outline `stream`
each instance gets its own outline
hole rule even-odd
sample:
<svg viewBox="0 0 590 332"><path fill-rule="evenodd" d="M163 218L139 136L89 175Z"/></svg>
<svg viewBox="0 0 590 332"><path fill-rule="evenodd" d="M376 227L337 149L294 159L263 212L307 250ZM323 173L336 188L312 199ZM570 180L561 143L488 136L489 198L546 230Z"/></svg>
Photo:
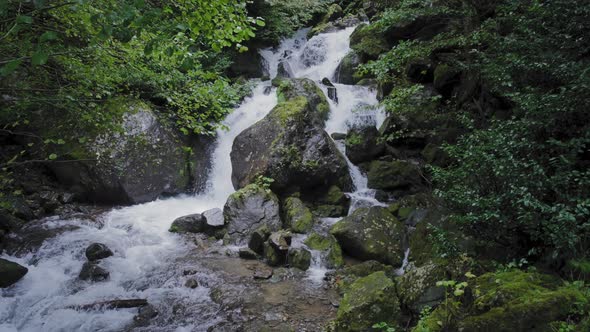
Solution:
<svg viewBox="0 0 590 332"><path fill-rule="evenodd" d="M236 257L236 248L206 242L195 236L172 234L168 230L173 220L182 216L224 206L226 199L232 192L230 151L235 137L270 112L278 101L270 81L258 82L251 95L225 119L224 124L229 130L219 130L207 187L204 193L157 200L149 203L114 209L91 218L81 216L65 219L53 217L34 222L36 227L48 231L55 231L53 236L46 239L32 252L1 256L29 268L28 274L13 287L0 290L0 331L232 331L236 330L257 331L266 328L273 331L289 328L299 331L318 331L329 320L335 317L338 295L324 284L324 274L328 271L319 252L313 252L313 264L307 272L280 267L269 281L252 280L252 272L265 267L262 262L242 260ZM327 94L327 87L320 83L324 77L332 79L342 58L349 52L349 38L353 31L353 27L336 32L321 34L307 40L307 30L302 30L276 48L261 51L272 77L276 76L279 62L288 61L295 77L313 79ZM377 107L376 92L366 87L335 84L339 102L330 101L331 114L325 128L328 133L344 133L356 125L380 125L385 117ZM110 272L110 280L93 283L79 280L78 275L85 260L84 249L93 242L104 243L114 252L114 256L104 259L101 265ZM135 299L147 299L158 313L148 324L141 324L135 318L138 309L113 309L80 310L78 306L116 299ZM355 189L351 194L350 214L359 207L381 205L375 198L375 192L367 187L367 179L356 166L348 162ZM325 218L316 227L316 231L325 233L337 219ZM200 285L193 289L185 286L188 279L196 279ZM302 238L295 237L294 245L304 246ZM344 143L338 140L337 145L344 152Z"/></svg>

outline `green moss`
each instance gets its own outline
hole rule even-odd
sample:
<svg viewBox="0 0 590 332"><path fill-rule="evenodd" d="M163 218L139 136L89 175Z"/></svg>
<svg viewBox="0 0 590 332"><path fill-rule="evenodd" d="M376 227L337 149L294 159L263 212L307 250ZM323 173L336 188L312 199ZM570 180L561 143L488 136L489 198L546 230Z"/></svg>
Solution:
<svg viewBox="0 0 590 332"><path fill-rule="evenodd" d="M330 268L336 268L340 267L344 265L344 261L341 248L334 237L330 235L326 236L323 236L317 233L312 233L304 242L310 249L314 250L323 251L327 251L327 256L326 256L329 269Z"/></svg>
<svg viewBox="0 0 590 332"><path fill-rule="evenodd" d="M177 225L174 224L173 223L169 229L169 232L176 233L178 233L180 230Z"/></svg>
<svg viewBox="0 0 590 332"><path fill-rule="evenodd" d="M350 43L352 49L356 51L364 62L368 60L374 60L378 58L380 54L387 52L391 48L381 30L374 25L360 25L351 36Z"/></svg>
<svg viewBox="0 0 590 332"><path fill-rule="evenodd" d="M298 96L278 104L272 112L271 114L276 117L279 121L281 125L286 126L290 120L303 120L302 118L304 115L305 111L309 104L307 98L302 96Z"/></svg>
<svg viewBox="0 0 590 332"><path fill-rule="evenodd" d="M355 132L352 133L348 135L347 136L345 142L347 147L351 147L357 145L359 145L363 143L363 139L361 135Z"/></svg>
<svg viewBox="0 0 590 332"><path fill-rule="evenodd" d="M285 221L292 231L296 233L305 233L309 232L312 228L314 223L314 219L312 214L310 210L304 204L299 198L295 197L290 197L285 200L283 208L285 212Z"/></svg>

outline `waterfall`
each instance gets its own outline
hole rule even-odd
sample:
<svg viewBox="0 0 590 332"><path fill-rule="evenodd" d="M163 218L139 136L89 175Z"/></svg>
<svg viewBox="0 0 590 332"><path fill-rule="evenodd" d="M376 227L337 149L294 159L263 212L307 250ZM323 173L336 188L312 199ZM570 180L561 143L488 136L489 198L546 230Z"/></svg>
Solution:
<svg viewBox="0 0 590 332"><path fill-rule="evenodd" d="M99 216L99 222L83 218L64 220L54 217L39 221L40 227L51 229L75 226L75 230L66 231L44 242L36 252L20 257L1 256L27 267L30 271L19 283L8 289L0 290L0 331L119 331L128 328L136 313L136 309L79 311L71 307L113 299L145 298L159 310L158 320L169 331L204 331L210 326L224 320L219 308L210 298L208 284L225 283L200 264L192 241L167 231L174 218L223 206L228 195L232 193L230 152L234 138L241 132L264 117L278 103L275 91L268 93L270 81L258 83L249 97L225 119L224 124L229 130L219 130L207 189L203 194L163 199L148 203L116 209ZM278 65L282 60L289 63L295 77L306 77L318 82L325 77L332 78L341 60L349 51L349 39L354 27L336 32L321 34L306 40L307 30L302 30L275 49L262 50L261 54L269 65L272 78L276 75ZM326 131L346 133L349 128L360 123L379 125L382 120L381 112L374 107L377 103L375 92L365 87L336 84L340 103L331 102L331 115L326 124ZM92 284L78 280L78 274L85 261L84 250L88 244L95 242L105 243L116 254L100 263L111 273L108 281ZM353 201L351 211L358 207L379 204L374 198L374 191L367 188L367 179L356 166L348 162L356 190L349 194ZM318 252L313 252L314 262L308 274L310 279L320 283L326 269ZM189 267L196 269L201 285L192 291L183 286L188 277L182 272ZM322 225L317 225L324 230L335 220L324 220ZM344 144L337 142L339 148L344 152ZM301 238L297 245L304 245Z"/></svg>

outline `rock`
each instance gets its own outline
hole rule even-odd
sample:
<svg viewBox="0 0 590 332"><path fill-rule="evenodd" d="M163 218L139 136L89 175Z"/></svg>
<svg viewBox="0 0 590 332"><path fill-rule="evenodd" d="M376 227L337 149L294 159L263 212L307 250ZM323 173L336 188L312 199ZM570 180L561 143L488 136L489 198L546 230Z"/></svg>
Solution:
<svg viewBox="0 0 590 332"><path fill-rule="evenodd" d="M277 72L277 76L275 77L282 78L294 78L294 74L289 62L285 61L281 61L278 66Z"/></svg>
<svg viewBox="0 0 590 332"><path fill-rule="evenodd" d="M281 231L279 232L275 232L271 234L268 241L272 246L278 250L283 251L288 250L290 245L291 245L292 236L289 232Z"/></svg>
<svg viewBox="0 0 590 332"><path fill-rule="evenodd" d="M351 50L342 60L336 69L336 73L334 75L334 82L342 84L346 84L351 85L359 83L359 77L355 76L356 68L361 64L361 60L355 51Z"/></svg>
<svg viewBox="0 0 590 332"><path fill-rule="evenodd" d="M105 245L101 243L94 243L90 245L89 245L85 251L86 258L90 261L95 261L112 256L113 252Z"/></svg>
<svg viewBox="0 0 590 332"><path fill-rule="evenodd" d="M393 326L397 326L397 320L401 317L400 304L395 291L395 285L393 281L386 276L384 272L376 272L353 283L345 294L340 304L335 322L337 331L368 331L377 322L385 322Z"/></svg>
<svg viewBox="0 0 590 332"><path fill-rule="evenodd" d="M326 190L320 190L310 193L305 194L303 198L304 201L312 205L312 213L318 217L322 218L325 217L337 217L346 216L350 207L350 198L337 186L331 186Z"/></svg>
<svg viewBox="0 0 590 332"><path fill-rule="evenodd" d="M311 254L308 250L299 248L300 249L291 249L288 254L288 262L289 266L297 268L301 270L306 271L310 267L311 263Z"/></svg>
<svg viewBox="0 0 590 332"><path fill-rule="evenodd" d="M103 281L107 280L109 278L110 274L108 271L101 267L95 262L86 262L83 266L81 271L79 275L79 279L84 280L96 282Z"/></svg>
<svg viewBox="0 0 590 332"><path fill-rule="evenodd" d="M243 259L250 260L257 260L258 258L258 254L251 249L249 248L240 248L238 252L239 257Z"/></svg>
<svg viewBox="0 0 590 332"><path fill-rule="evenodd" d="M315 27L310 30L307 36L309 40L314 36L320 33L333 32L340 29L331 22L343 17L343 11L341 7L337 4L332 4L328 9L328 10Z"/></svg>
<svg viewBox="0 0 590 332"><path fill-rule="evenodd" d="M46 213L51 213L55 211L60 205L61 207L60 197L59 193L58 193L51 191L43 191L39 193L39 197L42 205Z"/></svg>
<svg viewBox="0 0 590 332"><path fill-rule="evenodd" d="M222 210L218 208L214 208L206 211L202 213L202 215L205 219L208 226L211 227L221 227L225 226L224 215L223 217L223 212Z"/></svg>
<svg viewBox="0 0 590 332"><path fill-rule="evenodd" d="M290 234L283 232L276 232L270 235L269 240L265 243L264 248L264 257L268 265L273 266L277 266L284 265L287 261L287 256L289 249L291 241Z"/></svg>
<svg viewBox="0 0 590 332"><path fill-rule="evenodd" d="M413 59L408 62L406 66L405 71L406 76L410 82L417 83L432 83L434 78L434 67L431 61L427 59L417 58L419 59Z"/></svg>
<svg viewBox="0 0 590 332"><path fill-rule="evenodd" d="M379 131L373 125L368 127L356 128L351 129L348 134L345 141L346 149L346 155L352 163L357 164L375 159L385 152L385 144L379 141Z"/></svg>
<svg viewBox="0 0 590 332"><path fill-rule="evenodd" d="M389 265L385 265L373 260L369 260L358 264L347 266L337 271L328 274L336 279L336 285L340 293L345 293L352 283L359 279L370 275L376 272L383 271L388 277L393 278L396 276L394 268Z"/></svg>
<svg viewBox="0 0 590 332"><path fill-rule="evenodd" d="M125 309L130 308L143 307L148 305L148 301L145 299L116 299L118 300L113 300L97 302L89 304L70 306L66 308L69 308L79 310L93 310L116 309Z"/></svg>
<svg viewBox="0 0 590 332"><path fill-rule="evenodd" d="M206 220L204 218L202 214L193 214L181 217L174 220L169 230L170 232L177 233L199 233L203 231L206 224Z"/></svg>
<svg viewBox="0 0 590 332"><path fill-rule="evenodd" d="M270 187L277 194L302 190L310 190L322 186L337 185L343 188L350 188L352 184L345 159L323 128L325 120L329 112L329 106L323 94L313 81L304 79L282 81L279 91L279 99L284 101L280 103L263 119L241 133L234 141L231 154L232 168L232 181L235 188L242 188L252 182L261 175L275 180Z"/></svg>
<svg viewBox="0 0 590 332"><path fill-rule="evenodd" d="M7 232L14 230L18 228L26 222L14 216L8 211L4 209L0 209L0 230Z"/></svg>
<svg viewBox="0 0 590 332"><path fill-rule="evenodd" d="M154 318L159 314L155 308L151 305L148 304L139 308L138 313L133 319L136 326L145 326L149 325L149 321Z"/></svg>
<svg viewBox="0 0 590 332"><path fill-rule="evenodd" d="M386 38L384 33L382 33L377 25L360 24L350 37L350 46L357 54L361 63L365 63L370 60L376 60L380 54L387 52L391 49L391 45Z"/></svg>
<svg viewBox="0 0 590 332"><path fill-rule="evenodd" d="M16 263L0 258L0 288L5 288L10 286L14 284L24 277L28 272L27 268Z"/></svg>
<svg viewBox="0 0 590 332"><path fill-rule="evenodd" d="M285 200L283 206L285 227L290 229L296 233L305 233L309 232L312 228L314 224L314 218L309 208L305 206L303 202L297 197L290 197Z"/></svg>
<svg viewBox="0 0 590 332"><path fill-rule="evenodd" d="M60 154L73 162L48 163L48 166L53 172L61 184L66 186L81 199L92 202L111 204L133 204L151 201L162 195L180 194L199 184L191 182L191 173L206 174L208 155L196 153L201 147L195 147L192 157L188 157L184 147L192 144L173 129L173 125L169 119L159 115L146 102L129 99L114 99L106 107L110 109L112 114L123 114L121 121L124 132L113 131L108 133L100 133L84 144L71 143L61 146L65 150ZM196 165L192 169L189 165Z"/></svg>
<svg viewBox="0 0 590 332"><path fill-rule="evenodd" d="M369 188L378 189L389 191L394 191L406 193L416 193L423 189L423 181L420 169L419 167L410 162L398 160L390 162L382 161L373 161L371 164L367 175Z"/></svg>
<svg viewBox="0 0 590 332"><path fill-rule="evenodd" d="M200 286L197 280L193 278L190 279L188 279L185 284L185 287L189 288L194 289Z"/></svg>
<svg viewBox="0 0 590 332"><path fill-rule="evenodd" d="M235 77L242 76L248 78L260 78L264 76L268 76L268 71L265 66L264 60L255 48L251 48L248 52L236 52L233 57L233 61L229 71L229 76Z"/></svg>
<svg viewBox="0 0 590 332"><path fill-rule="evenodd" d="M333 140L345 140L347 135L348 134L342 133L332 133L331 136Z"/></svg>
<svg viewBox="0 0 590 332"><path fill-rule="evenodd" d="M223 214L227 225L228 235L232 243L239 244L251 239L250 236L253 232L263 226L267 227L269 231L278 231L282 226L279 213L279 200L273 193L255 184L252 184L230 195L224 207ZM251 248L255 251L257 249Z"/></svg>
<svg viewBox="0 0 590 332"><path fill-rule="evenodd" d="M402 265L404 254L405 229L402 223L393 216L386 208L380 207L371 207L369 208L361 208L357 210L352 214L333 225L330 232L338 241L344 252L352 257L364 260L376 260L397 267Z"/></svg>
<svg viewBox="0 0 590 332"><path fill-rule="evenodd" d="M455 86L460 83L461 72L458 70L445 64L440 64L436 66L433 74L433 78L434 88L440 93L444 96L450 96Z"/></svg>
<svg viewBox="0 0 590 332"><path fill-rule="evenodd" d="M399 298L402 304L414 314L418 316L425 307L436 307L444 300L445 290L443 286L436 286L437 281L447 280L447 278L444 267L439 266L431 262L419 267L410 268L406 269L406 273L397 279L397 287Z"/></svg>
<svg viewBox="0 0 590 332"><path fill-rule="evenodd" d="M264 267L259 267L254 271L253 278L256 279L264 280L269 279L271 278L273 274L273 270L272 268Z"/></svg>
<svg viewBox="0 0 590 332"><path fill-rule="evenodd" d="M451 164L451 159L447 152L438 146L434 144L428 144L421 153L425 161L429 164L441 167L445 167Z"/></svg>
<svg viewBox="0 0 590 332"><path fill-rule="evenodd" d="M251 250L260 255L262 255L264 250L264 245L267 240L270 236L271 232L267 226L265 225L256 230L251 234L248 246Z"/></svg>
<svg viewBox="0 0 590 332"><path fill-rule="evenodd" d="M312 250L323 251L327 252L325 259L326 259L327 267L331 269L338 268L344 265L344 261L341 248L336 239L331 235L323 236L317 233L312 233L304 242L307 247Z"/></svg>
<svg viewBox="0 0 590 332"><path fill-rule="evenodd" d="M328 78L323 78L322 80L322 84L327 87L327 97L336 103L338 103L338 98L337 91L336 87L332 84Z"/></svg>

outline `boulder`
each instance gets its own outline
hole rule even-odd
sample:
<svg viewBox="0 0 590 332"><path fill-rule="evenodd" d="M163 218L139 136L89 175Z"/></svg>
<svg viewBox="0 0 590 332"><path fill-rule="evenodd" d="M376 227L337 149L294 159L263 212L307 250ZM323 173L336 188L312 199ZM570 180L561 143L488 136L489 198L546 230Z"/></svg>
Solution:
<svg viewBox="0 0 590 332"><path fill-rule="evenodd" d="M332 139L336 141L337 140L345 140L347 135L348 134L342 133L332 133L331 135Z"/></svg>
<svg viewBox="0 0 590 332"><path fill-rule="evenodd" d="M404 254L405 229L404 225L391 214L386 208L381 207L359 208L349 216L343 219L332 226L330 232L338 241L344 252L352 257L363 260L374 260L397 267L402 265Z"/></svg>
<svg viewBox="0 0 590 332"><path fill-rule="evenodd" d="M133 204L151 201L162 195L169 195L182 193L198 184L191 182L192 173L206 173L207 168L193 169L189 165L206 166L209 155L195 153L188 155L184 147L190 143L173 128L174 124L154 111L151 106L141 101L131 100L115 99L106 106L114 114L119 114L123 132L114 131L96 135L85 143L67 144L61 146L63 152L57 153L72 162L49 163L48 165L59 181L82 199L92 202L114 204Z"/></svg>
<svg viewBox="0 0 590 332"><path fill-rule="evenodd" d="M383 271L388 277L393 278L396 276L396 271L391 265L385 265L373 260L372 260L348 266L334 272L330 272L326 275L336 280L336 287L341 294L345 293L349 286L359 279L380 271Z"/></svg>
<svg viewBox="0 0 590 332"><path fill-rule="evenodd" d="M302 79L300 80L287 80L280 83L279 94L280 98L285 100L277 105L266 117L241 133L234 141L231 153L232 169L232 181L235 188L242 188L252 182L261 175L273 179L271 189L278 194L312 189L323 186L337 185L343 188L350 188L352 184L345 159L322 127L330 109L323 94L313 81Z"/></svg>
<svg viewBox="0 0 590 332"><path fill-rule="evenodd" d="M309 208L305 206L303 202L297 197L288 197L284 202L283 206L285 227L290 229L296 233L305 233L309 232L312 228L314 224L314 218Z"/></svg>
<svg viewBox="0 0 590 332"><path fill-rule="evenodd" d="M85 253L86 258L90 261L95 261L112 256L113 252L104 244L100 243L93 243L86 248Z"/></svg>
<svg viewBox="0 0 590 332"><path fill-rule="evenodd" d="M304 271L310 268L311 262L311 253L305 249L299 248L297 249L293 249L289 250L287 263L291 267L297 268Z"/></svg>
<svg viewBox="0 0 590 332"><path fill-rule="evenodd" d="M331 235L323 236L317 233L312 233L304 242L309 249L314 250L325 252L324 258L326 259L327 267L331 269L342 267L344 265L344 261L341 248L336 239Z"/></svg>
<svg viewBox="0 0 590 332"><path fill-rule="evenodd" d="M358 83L359 78L355 76L355 72L357 68L360 64L360 58L354 50L351 50L341 61L337 68L335 73L334 82L342 84L352 85Z"/></svg>
<svg viewBox="0 0 590 332"><path fill-rule="evenodd" d="M205 218L207 226L213 228L219 228L224 226L225 224L224 218L222 210L218 208L214 208L203 212L202 215Z"/></svg>
<svg viewBox="0 0 590 332"><path fill-rule="evenodd" d="M412 163L407 161L397 160L392 161L375 161L371 162L367 176L369 188L406 193L415 193L423 189L423 180L420 168Z"/></svg>
<svg viewBox="0 0 590 332"><path fill-rule="evenodd" d="M264 62L264 60L257 50L252 47L249 51L236 53L233 56L233 62L229 70L229 76L236 77L241 76L247 78L260 78L264 76L268 76L268 71Z"/></svg>
<svg viewBox="0 0 590 332"><path fill-rule="evenodd" d="M258 259L258 254L249 248L240 248L238 252L238 256L243 259L250 260L254 260Z"/></svg>
<svg viewBox="0 0 590 332"><path fill-rule="evenodd" d="M85 262L79 274L79 279L84 280L90 281L94 282L105 281L109 278L110 274L107 270L101 267L95 262Z"/></svg>
<svg viewBox="0 0 590 332"><path fill-rule="evenodd" d="M424 308L429 307L435 307L444 300L445 292L444 287L436 285L437 281L447 280L445 269L434 263L430 262L418 267L407 268L406 273L397 279L397 289L400 300L404 307L416 315L419 315Z"/></svg>
<svg viewBox="0 0 590 332"><path fill-rule="evenodd" d="M28 272L27 268L16 263L0 258L0 288L5 288L10 286L14 284L24 277Z"/></svg>
<svg viewBox="0 0 590 332"><path fill-rule="evenodd" d="M436 66L433 74L433 78L434 88L440 93L444 96L450 96L455 86L460 83L461 72L458 70L446 64L440 64Z"/></svg>
<svg viewBox="0 0 590 332"><path fill-rule="evenodd" d="M445 31L448 27L451 19L448 15L438 14L429 14L416 15L408 19L400 20L396 20L383 31L383 34L386 38L389 44L393 46L404 40L415 40L426 41Z"/></svg>
<svg viewBox="0 0 590 332"><path fill-rule="evenodd" d="M289 62L283 60L279 63L277 71L277 76L275 77L282 78L293 78L294 74Z"/></svg>
<svg viewBox="0 0 590 332"><path fill-rule="evenodd" d="M322 189L306 193L302 196L302 200L309 204L314 215L320 218L329 217L341 217L347 215L350 207L350 198L337 186L333 185L326 189Z"/></svg>
<svg viewBox="0 0 590 332"><path fill-rule="evenodd" d="M148 305L142 306L138 309L138 313L137 315L133 317L133 319L135 326L148 326L150 322L150 320L154 318L159 314L155 308L155 307L149 304Z"/></svg>
<svg viewBox="0 0 590 332"><path fill-rule="evenodd" d="M248 247L257 254L262 255L264 250L264 245L267 240L270 236L271 232L268 226L264 225L251 233L250 239L248 243Z"/></svg>
<svg viewBox="0 0 590 332"><path fill-rule="evenodd" d="M377 25L360 24L350 37L350 47L355 51L359 58L361 63L365 63L371 60L376 60L380 54L387 52L391 49L391 45L384 34Z"/></svg>
<svg viewBox="0 0 590 332"><path fill-rule="evenodd" d="M202 232L206 221L202 215L203 214L192 214L186 216L180 217L174 220L169 230L170 232L177 233L198 233Z"/></svg>
<svg viewBox="0 0 590 332"><path fill-rule="evenodd" d="M197 280L193 278L189 278L185 283L185 287L192 289L199 287L199 284Z"/></svg>
<svg viewBox="0 0 590 332"><path fill-rule="evenodd" d="M346 155L352 163L357 164L368 161L370 161L382 155L385 151L385 144L379 141L379 131L373 126L357 128L359 127L352 128L347 135L345 143L346 149Z"/></svg>
<svg viewBox="0 0 590 332"><path fill-rule="evenodd" d="M322 84L327 87L327 94L328 98L336 103L338 103L338 97L337 90L336 88L328 78L323 78L322 80Z"/></svg>
<svg viewBox="0 0 590 332"><path fill-rule="evenodd" d="M401 317L400 304L395 291L395 283L382 272L377 272L356 281L349 287L340 304L335 323L337 331L369 331L374 324L382 322L388 323L391 326L397 326L397 320Z"/></svg>
<svg viewBox="0 0 590 332"><path fill-rule="evenodd" d="M224 207L223 213L230 242L237 244L243 243L248 240L253 232L261 227L266 226L271 231L278 231L282 226L279 211L279 201L275 194L270 191L255 184L252 184L230 195Z"/></svg>

